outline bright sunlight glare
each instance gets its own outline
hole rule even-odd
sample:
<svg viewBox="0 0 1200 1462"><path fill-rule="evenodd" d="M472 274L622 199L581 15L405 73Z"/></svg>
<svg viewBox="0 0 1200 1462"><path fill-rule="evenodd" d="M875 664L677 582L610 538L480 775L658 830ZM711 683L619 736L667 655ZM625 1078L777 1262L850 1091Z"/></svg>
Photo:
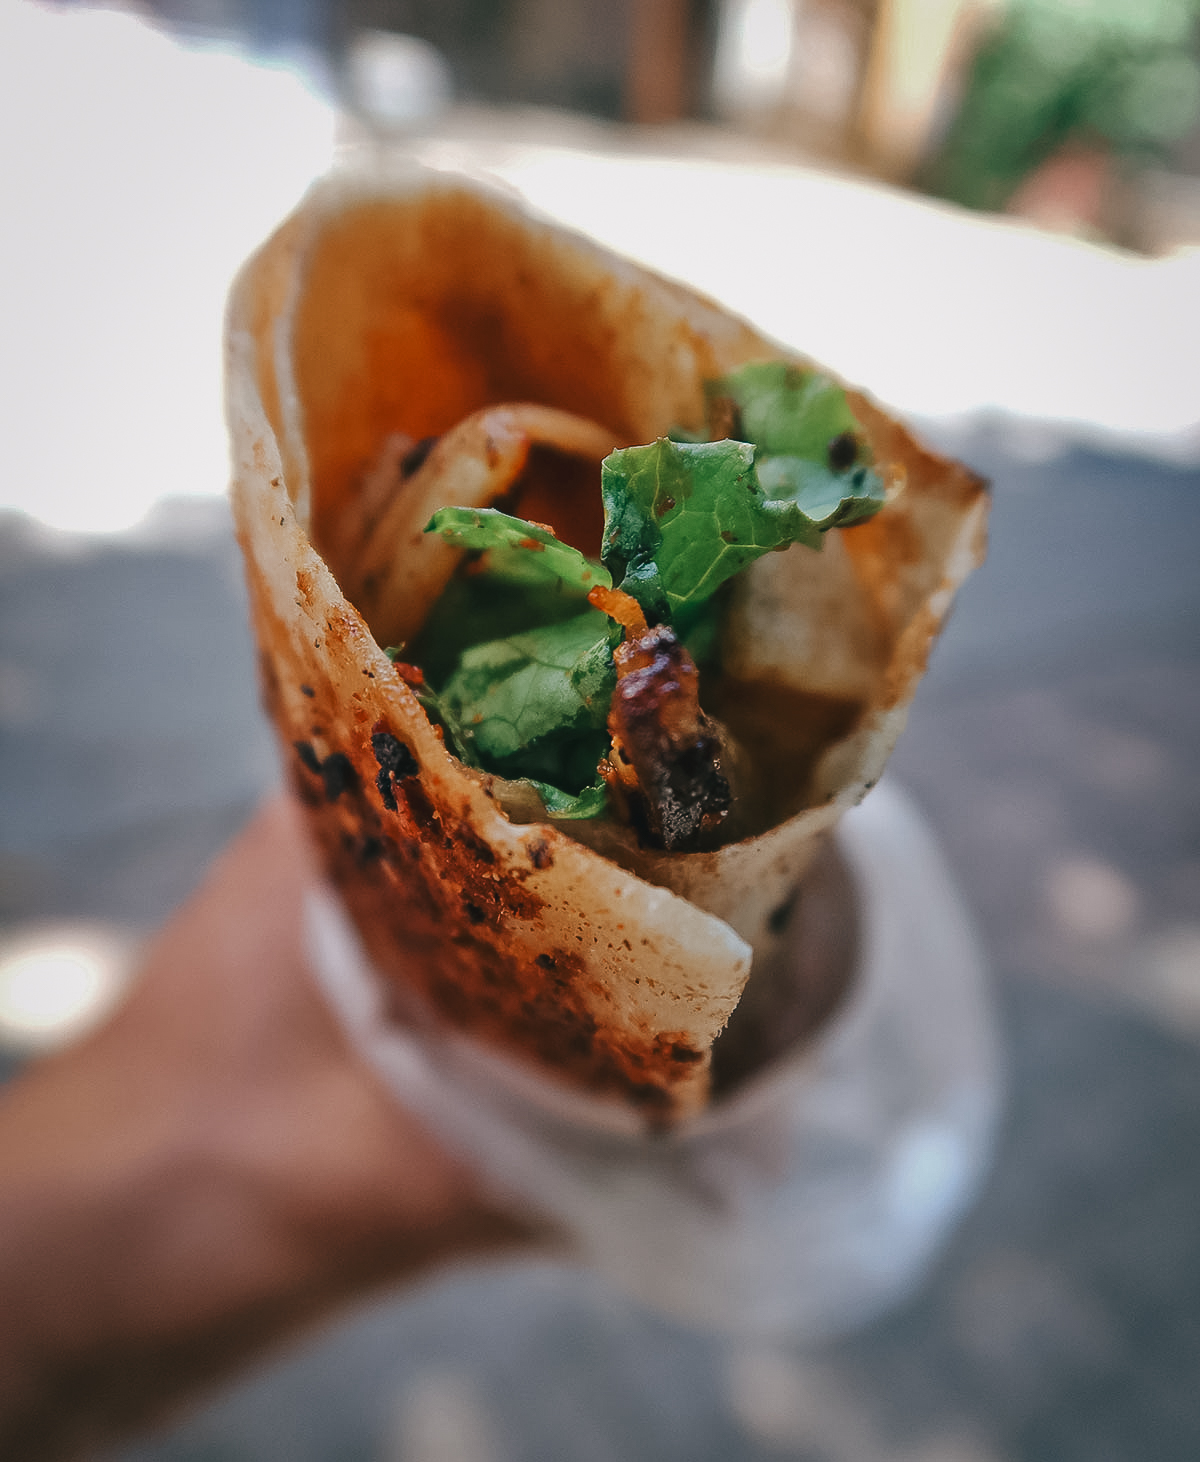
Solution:
<svg viewBox="0 0 1200 1462"><path fill-rule="evenodd" d="M751 77L774 81L786 74L792 41L792 9L788 0L747 0L740 17L740 40L744 66Z"/></svg>
<svg viewBox="0 0 1200 1462"><path fill-rule="evenodd" d="M793 18L790 0L726 0L720 10L713 82L714 99L721 114L731 116L771 106L778 100L786 83L791 58L793 39Z"/></svg>
<svg viewBox="0 0 1200 1462"><path fill-rule="evenodd" d="M53 527L109 532L135 524L160 497L221 494L229 477L221 398L221 326L226 292L237 267L333 157L333 111L291 73L259 67L225 50L183 48L130 14L80 8L46 9L22 0L0 0L0 127L11 144L0 151L0 194L5 200L5 224L0 236L0 393L5 403L5 429L0 435L0 507L21 508Z"/></svg>
<svg viewBox="0 0 1200 1462"><path fill-rule="evenodd" d="M37 926L7 938L0 950L0 1044L26 1050L44 1050L80 1035L111 1009L127 984L132 962L133 943L129 937L106 925L63 923Z"/></svg>

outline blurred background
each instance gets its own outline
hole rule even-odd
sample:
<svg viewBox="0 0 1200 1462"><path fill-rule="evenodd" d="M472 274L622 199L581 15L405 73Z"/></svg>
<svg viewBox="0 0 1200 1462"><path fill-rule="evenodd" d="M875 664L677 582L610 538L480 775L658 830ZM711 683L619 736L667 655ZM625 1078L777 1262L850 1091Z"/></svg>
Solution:
<svg viewBox="0 0 1200 1462"><path fill-rule="evenodd" d="M646 1314L586 1276L548 1263L467 1273L363 1310L165 1432L112 1454L112 1462L608 1459L810 1459L814 1462L1194 1462L1200 1448L1200 283L1200 0L178 0L108 9L0 0L0 866L0 1079L87 1027L121 997L141 939L177 905L278 774L257 698L236 549L228 521L219 355L223 300L236 266L336 156L381 150L499 180L550 213L711 293L874 393L994 482L992 552L957 608L892 765L950 855L992 963L1010 1080L1007 1114L985 1191L918 1294L871 1328L822 1347L729 1344Z"/></svg>
<svg viewBox="0 0 1200 1462"><path fill-rule="evenodd" d="M646 126L713 127L775 145L779 158L830 164L979 209L1002 210L1156 254L1196 239L1200 158L1200 70L1196 0L627 0L603 6L582 0L352 0L342 5L311 0L160 0L146 7L163 25L191 38L239 36L261 54L288 57L305 68L341 103L391 122L417 122L454 103L549 108Z"/></svg>

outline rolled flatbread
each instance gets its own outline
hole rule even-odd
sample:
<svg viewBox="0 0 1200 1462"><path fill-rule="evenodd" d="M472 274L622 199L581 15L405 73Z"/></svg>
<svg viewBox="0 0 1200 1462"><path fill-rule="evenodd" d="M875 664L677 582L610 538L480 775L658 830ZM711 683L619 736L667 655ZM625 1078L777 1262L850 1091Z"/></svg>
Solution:
<svg viewBox="0 0 1200 1462"><path fill-rule="evenodd" d="M615 821L554 822L454 756L386 646L424 595L446 577L399 532L391 558L377 552L404 458L422 458L421 482L458 470L464 493L533 426L579 459L704 424L706 384L751 361L797 358L715 304L527 211L510 196L444 174L383 177L346 171L322 181L241 271L226 317L227 411L233 451L233 507L245 561L266 706L332 879L388 992L393 1018L432 1031L451 1029L564 1086L661 1124L700 1110L709 1099L712 1048L752 975L775 955L781 910L836 819L878 780L957 587L983 555L986 489L971 472L928 451L863 395L848 396L875 460L890 465L904 486L871 521L829 533L821 554L799 546L761 559L737 579L723 629L721 700L750 756L768 769L772 812L746 835L697 853L652 849ZM374 622L388 575L397 583L393 626ZM598 425L591 437L570 438L576 418Z"/></svg>

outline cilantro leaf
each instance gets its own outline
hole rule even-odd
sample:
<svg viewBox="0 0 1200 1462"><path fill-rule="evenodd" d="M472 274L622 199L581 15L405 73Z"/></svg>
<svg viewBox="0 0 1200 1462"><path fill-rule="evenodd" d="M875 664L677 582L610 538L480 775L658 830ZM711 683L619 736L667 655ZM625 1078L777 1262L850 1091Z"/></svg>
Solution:
<svg viewBox="0 0 1200 1462"><path fill-rule="evenodd" d="M582 553L560 540L548 530L495 509L446 507L435 513L424 531L438 533L447 541L462 548L487 551L486 571L491 575L515 582L561 584L564 589L584 597L595 586L611 587L611 577L603 566L591 563Z"/></svg>

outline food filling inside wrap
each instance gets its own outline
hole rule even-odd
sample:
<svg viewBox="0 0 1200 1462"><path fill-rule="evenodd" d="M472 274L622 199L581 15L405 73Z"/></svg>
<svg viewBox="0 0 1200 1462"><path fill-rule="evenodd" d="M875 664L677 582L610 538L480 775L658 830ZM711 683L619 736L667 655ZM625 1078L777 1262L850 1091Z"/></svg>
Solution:
<svg viewBox="0 0 1200 1462"><path fill-rule="evenodd" d="M764 554L796 545L820 550L825 532L871 517L898 486L898 470L877 467L842 389L826 375L785 361L749 364L707 387L707 430L616 448L604 426L549 408L521 404L489 408L435 441L392 440L364 488L357 596L369 622L461 762L491 778L510 814L567 822L612 817L632 828L643 847L703 851L763 829L778 812L778 783L742 741L753 740L754 705L731 689L721 665L723 611L735 575ZM787 717L805 709L783 705L775 713Z"/></svg>

